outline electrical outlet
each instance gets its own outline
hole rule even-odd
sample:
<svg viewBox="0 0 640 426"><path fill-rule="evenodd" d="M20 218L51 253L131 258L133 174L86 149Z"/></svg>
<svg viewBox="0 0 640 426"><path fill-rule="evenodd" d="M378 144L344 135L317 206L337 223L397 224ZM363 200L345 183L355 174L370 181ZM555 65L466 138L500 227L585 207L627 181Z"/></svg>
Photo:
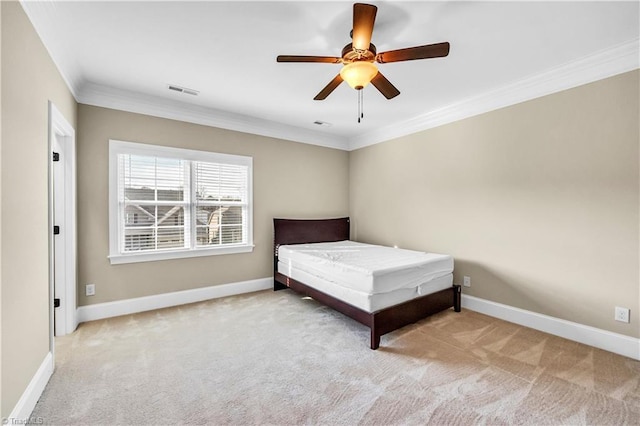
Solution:
<svg viewBox="0 0 640 426"><path fill-rule="evenodd" d="M627 308L619 307L615 307L615 314L614 319L617 321L628 323L630 322L630 310Z"/></svg>
<svg viewBox="0 0 640 426"><path fill-rule="evenodd" d="M471 285L471 278L468 276L464 276L463 281L463 285L466 287L470 287Z"/></svg>
<svg viewBox="0 0 640 426"><path fill-rule="evenodd" d="M95 284L87 284L86 287L85 295L87 296L91 296L95 295Z"/></svg>

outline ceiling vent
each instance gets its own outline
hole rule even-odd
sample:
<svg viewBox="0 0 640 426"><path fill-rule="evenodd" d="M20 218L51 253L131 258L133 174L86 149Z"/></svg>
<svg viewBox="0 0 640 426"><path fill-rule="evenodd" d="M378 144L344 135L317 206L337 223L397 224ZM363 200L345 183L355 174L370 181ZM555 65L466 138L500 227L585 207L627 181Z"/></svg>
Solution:
<svg viewBox="0 0 640 426"><path fill-rule="evenodd" d="M325 127L330 127L333 125L330 123L318 120L317 120L313 122L315 123L314 124Z"/></svg>
<svg viewBox="0 0 640 426"><path fill-rule="evenodd" d="M187 88L176 85L168 84L170 85L167 85L168 89L176 92L183 93L196 96L199 94L199 91L192 89Z"/></svg>

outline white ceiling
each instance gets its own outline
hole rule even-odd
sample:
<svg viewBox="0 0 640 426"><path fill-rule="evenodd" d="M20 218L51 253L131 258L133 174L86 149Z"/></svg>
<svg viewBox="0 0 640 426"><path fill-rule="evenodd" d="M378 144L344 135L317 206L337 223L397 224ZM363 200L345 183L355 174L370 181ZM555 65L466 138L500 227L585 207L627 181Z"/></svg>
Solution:
<svg viewBox="0 0 640 426"><path fill-rule="evenodd" d="M276 63L277 54L339 56L343 46L350 42L352 2L219 2L97 2L29 1L22 4L51 55L79 102L152 114L345 149L357 147L580 84L638 67L639 2L375 2L378 12L372 40L380 51L447 41L452 44L449 57L379 65L379 69L401 92L400 96L388 101L371 86L364 89L364 120L357 124L357 94L345 82L323 102L312 99L339 71L341 65ZM166 84L175 84L200 91L199 97L169 91ZM331 127L314 126L315 119L331 123Z"/></svg>

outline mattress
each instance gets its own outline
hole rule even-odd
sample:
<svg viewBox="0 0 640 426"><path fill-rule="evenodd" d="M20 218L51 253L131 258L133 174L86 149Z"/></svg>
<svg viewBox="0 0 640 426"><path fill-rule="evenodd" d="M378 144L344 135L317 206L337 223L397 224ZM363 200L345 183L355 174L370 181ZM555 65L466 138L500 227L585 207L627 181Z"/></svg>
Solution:
<svg viewBox="0 0 640 426"><path fill-rule="evenodd" d="M423 296L437 292L452 287L453 283L453 274L451 273L445 275L431 280L418 286L411 288L401 288L390 292L384 293L371 294L351 289L347 287L335 284L322 278L294 268L290 268L282 262L278 262L278 271L306 285L362 310L371 313Z"/></svg>
<svg viewBox="0 0 640 426"><path fill-rule="evenodd" d="M415 289L434 279L450 275L453 270L453 258L449 255L428 253L348 241L290 245L281 245L278 250L278 271L297 280L292 274L294 270L309 276L318 277L334 285L369 295L388 293L401 289Z"/></svg>

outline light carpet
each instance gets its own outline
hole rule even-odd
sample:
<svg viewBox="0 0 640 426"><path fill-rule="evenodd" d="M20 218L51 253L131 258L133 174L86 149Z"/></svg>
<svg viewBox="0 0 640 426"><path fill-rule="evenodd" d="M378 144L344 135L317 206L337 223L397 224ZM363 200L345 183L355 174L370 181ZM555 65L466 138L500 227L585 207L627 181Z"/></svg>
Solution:
<svg viewBox="0 0 640 426"><path fill-rule="evenodd" d="M380 350L369 350L369 329L334 311L287 290L277 292L267 291L81 324L76 333L56 339L56 369L32 416L50 424L113 425L173 424L324 424L328 425L387 424L640 424L640 362L466 310L460 313L448 310L382 337Z"/></svg>

